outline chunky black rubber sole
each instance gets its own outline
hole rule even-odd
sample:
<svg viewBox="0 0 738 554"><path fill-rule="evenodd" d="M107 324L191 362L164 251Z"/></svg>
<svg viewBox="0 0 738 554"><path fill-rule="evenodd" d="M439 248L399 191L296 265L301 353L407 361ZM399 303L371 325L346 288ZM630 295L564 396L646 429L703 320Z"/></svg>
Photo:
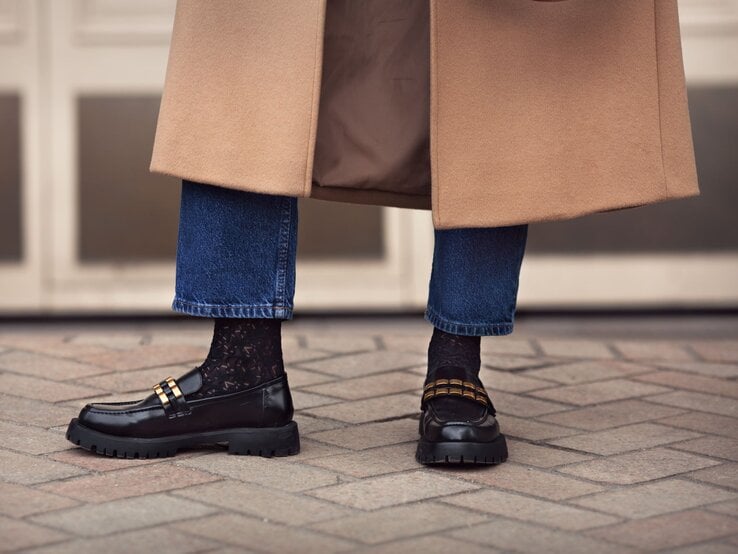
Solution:
<svg viewBox="0 0 738 554"><path fill-rule="evenodd" d="M75 418L70 422L66 435L67 440L84 449L97 454L121 458L154 458L174 456L179 450L203 445L228 442L228 454L243 455L250 455L266 457L295 455L301 451L297 423L293 421L282 427L268 428L237 428L224 430L178 435L169 437L151 438L122 437L99 432L85 427Z"/></svg>
<svg viewBox="0 0 738 554"><path fill-rule="evenodd" d="M427 465L436 464L485 464L490 465L504 463L508 457L507 443L504 435L499 435L494 441L486 443L468 442L428 442L420 438L416 452L416 459L419 463Z"/></svg>

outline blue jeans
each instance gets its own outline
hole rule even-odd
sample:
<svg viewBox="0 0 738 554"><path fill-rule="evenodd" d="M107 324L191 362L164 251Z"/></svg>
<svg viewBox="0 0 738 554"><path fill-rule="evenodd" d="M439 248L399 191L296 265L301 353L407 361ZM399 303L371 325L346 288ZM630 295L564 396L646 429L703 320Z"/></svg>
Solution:
<svg viewBox="0 0 738 554"><path fill-rule="evenodd" d="M298 212L296 197L259 194L192 182L184 180L182 188L176 269L176 286L172 310L190 315L214 318L293 318ZM521 265L525 248L528 224L514 226L434 230L434 252L425 319L440 330L461 335L504 335L512 333Z"/></svg>

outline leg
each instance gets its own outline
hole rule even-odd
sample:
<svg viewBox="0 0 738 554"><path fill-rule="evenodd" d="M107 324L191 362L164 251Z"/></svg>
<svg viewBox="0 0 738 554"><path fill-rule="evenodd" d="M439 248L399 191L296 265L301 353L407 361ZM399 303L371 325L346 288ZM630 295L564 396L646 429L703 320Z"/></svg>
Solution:
<svg viewBox="0 0 738 554"><path fill-rule="evenodd" d="M297 230L297 199L293 197L259 194L183 181L177 254L175 296L172 307L176 311L190 315L214 318L266 318L291 319L293 314L293 300L295 285L295 265Z"/></svg>
<svg viewBox="0 0 738 554"><path fill-rule="evenodd" d="M433 264L425 319L434 325L428 352L428 371L422 404L421 437L416 458L422 463L454 462L499 463L507 459L507 448L495 417L495 409L479 378L480 361L480 337L484 335L504 335L512 333L520 271L526 243L528 225L503 227L436 230Z"/></svg>
<svg viewBox="0 0 738 554"><path fill-rule="evenodd" d="M517 226L436 230L433 262L429 290L429 297L425 317L437 329L458 335L473 336L506 335L512 333L520 273L527 237L528 224Z"/></svg>
<svg viewBox="0 0 738 554"><path fill-rule="evenodd" d="M204 443L229 442L229 452L240 454L278 455L295 454L300 450L296 423L292 422L293 407L284 369L281 346L281 321L292 317L297 233L297 198L257 194L183 181L177 256L174 310L191 315L214 318L214 331L209 354L203 363L176 380L167 378L154 387L155 392L136 404L89 404L69 426L68 438L83 447L100 453L122 457L151 457L173 455L179 449Z"/></svg>

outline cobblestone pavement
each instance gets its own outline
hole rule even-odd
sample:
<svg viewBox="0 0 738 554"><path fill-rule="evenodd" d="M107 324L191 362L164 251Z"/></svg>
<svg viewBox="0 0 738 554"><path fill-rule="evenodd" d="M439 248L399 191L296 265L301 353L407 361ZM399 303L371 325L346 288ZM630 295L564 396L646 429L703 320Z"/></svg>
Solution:
<svg viewBox="0 0 738 554"><path fill-rule="evenodd" d="M228 456L220 446L186 452L165 460L123 460L100 457L72 447L63 437L67 422L90 399L134 399L167 375L178 376L201 360L209 343L209 324L182 320L130 323L0 324L0 537L1 551L66 552L333 552L551 552L592 553L662 551L687 554L738 552L738 336L734 319L707 319L701 323L618 320L597 323L581 317L561 322L532 319L519 323L513 336L483 338L483 379L499 409L502 428L509 438L510 460L499 467L424 469L413 460L420 395L430 325L420 320L367 318L360 321L303 319L284 325L285 354L304 448L299 456L276 459Z"/></svg>

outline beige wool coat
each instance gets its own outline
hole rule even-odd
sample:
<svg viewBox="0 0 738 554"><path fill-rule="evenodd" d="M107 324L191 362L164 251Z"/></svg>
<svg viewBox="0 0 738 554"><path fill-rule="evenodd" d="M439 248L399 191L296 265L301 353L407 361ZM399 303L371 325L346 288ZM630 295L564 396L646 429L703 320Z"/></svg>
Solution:
<svg viewBox="0 0 738 554"><path fill-rule="evenodd" d="M178 0L150 171L220 186L261 193L432 210L435 228L486 227L561 219L699 195L686 95L676 0L567 0L560 2L512 0Z"/></svg>

